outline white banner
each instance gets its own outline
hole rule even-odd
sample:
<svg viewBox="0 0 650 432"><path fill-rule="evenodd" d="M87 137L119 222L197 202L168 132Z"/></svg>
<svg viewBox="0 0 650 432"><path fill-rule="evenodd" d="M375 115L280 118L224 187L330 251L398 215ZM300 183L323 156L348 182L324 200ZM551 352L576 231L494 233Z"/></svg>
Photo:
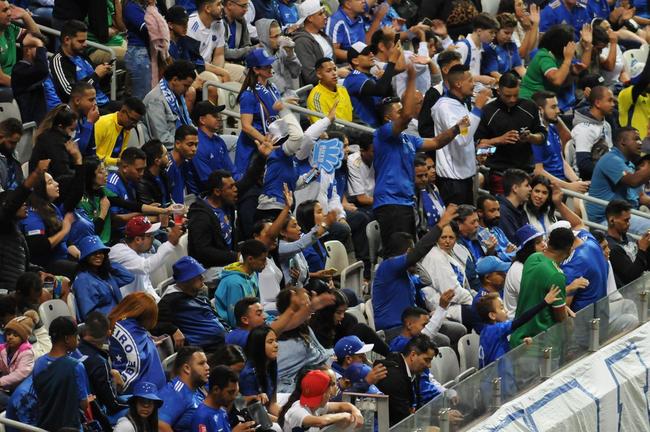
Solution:
<svg viewBox="0 0 650 432"><path fill-rule="evenodd" d="M494 414L471 431L475 432L500 431L557 431L614 432L618 431L633 432L650 432L649 377L648 366L650 362L650 323L647 323L614 343L583 359L516 399L498 409Z"/></svg>

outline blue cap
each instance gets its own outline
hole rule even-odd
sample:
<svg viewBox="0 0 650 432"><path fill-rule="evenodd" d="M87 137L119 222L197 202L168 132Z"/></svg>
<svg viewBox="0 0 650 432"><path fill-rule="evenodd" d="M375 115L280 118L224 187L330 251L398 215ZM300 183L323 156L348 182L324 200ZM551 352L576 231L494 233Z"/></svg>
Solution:
<svg viewBox="0 0 650 432"><path fill-rule="evenodd" d="M374 344L365 344L356 336L347 336L342 338L335 344L334 348L334 352L338 359L342 359L349 355L359 354L363 354L369 352L374 348Z"/></svg>
<svg viewBox="0 0 650 432"><path fill-rule="evenodd" d="M544 233L540 232L534 227L530 224L526 224L519 228L516 232L516 238L517 244L520 249L524 247L528 242L537 238L544 235Z"/></svg>
<svg viewBox="0 0 650 432"><path fill-rule="evenodd" d="M249 53L246 57L246 65L248 68L257 67L263 67L270 66L276 61L275 57L268 55L265 50L261 48L257 48Z"/></svg>
<svg viewBox="0 0 650 432"><path fill-rule="evenodd" d="M479 259L476 264L476 272L481 276L494 272L507 272L512 264L505 262L494 256L487 256Z"/></svg>
<svg viewBox="0 0 650 432"><path fill-rule="evenodd" d="M99 251L108 253L110 250L101 240L98 236L94 235L90 236L85 236L78 242L78 246L80 253L79 261L83 261L85 259L89 256Z"/></svg>
<svg viewBox="0 0 650 432"><path fill-rule="evenodd" d="M180 258L177 262L173 264L173 277L175 281L181 283L186 282L202 274L206 271L204 267L197 261L193 258L189 256L185 256Z"/></svg>
<svg viewBox="0 0 650 432"><path fill-rule="evenodd" d="M354 363L347 368L344 372L343 377L349 380L351 384L351 391L360 393L381 394L381 391L374 385L369 385L365 379L368 374L372 369L369 365L362 363Z"/></svg>
<svg viewBox="0 0 650 432"><path fill-rule="evenodd" d="M140 381L134 386L132 396L130 397L137 397L149 400L154 401L159 408L163 404L163 400L157 396L158 390L156 385L150 382Z"/></svg>

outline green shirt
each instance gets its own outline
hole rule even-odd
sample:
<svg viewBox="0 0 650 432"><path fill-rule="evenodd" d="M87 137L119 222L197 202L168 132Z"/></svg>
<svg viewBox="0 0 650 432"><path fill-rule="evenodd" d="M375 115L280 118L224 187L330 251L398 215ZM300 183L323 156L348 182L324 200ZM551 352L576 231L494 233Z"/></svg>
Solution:
<svg viewBox="0 0 650 432"><path fill-rule="evenodd" d="M534 253L525 262L522 274L521 285L515 316L517 318L540 303L554 284L560 289L559 298L553 303L552 307L564 307L566 296L566 278L562 271L554 261L548 258L542 253ZM546 330L555 324L552 309L548 307L536 315L530 320L512 333L509 345L513 348L521 344L525 337L532 337Z"/></svg>
<svg viewBox="0 0 650 432"><path fill-rule="evenodd" d="M16 63L17 54L16 49L16 41L22 29L16 25L11 23L7 29L0 35L0 66L5 74L11 75L13 67Z"/></svg>
<svg viewBox="0 0 650 432"><path fill-rule="evenodd" d="M558 62L552 53L546 49L543 48L538 50L528 66L525 74L522 80L520 89L519 98L531 99L533 94L539 91L545 90L552 91L557 91L557 88L550 83L544 76L550 70L555 69L559 69L561 65L561 61Z"/></svg>

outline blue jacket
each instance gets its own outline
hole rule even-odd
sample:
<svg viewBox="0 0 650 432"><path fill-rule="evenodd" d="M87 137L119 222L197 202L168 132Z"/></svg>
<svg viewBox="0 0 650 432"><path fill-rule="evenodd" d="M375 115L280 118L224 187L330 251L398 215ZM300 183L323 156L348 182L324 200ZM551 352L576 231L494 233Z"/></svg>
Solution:
<svg viewBox="0 0 650 432"><path fill-rule="evenodd" d="M137 383L141 381L150 382L156 385L160 389L166 385L166 379L158 352L154 343L146 329L141 326L136 319L130 318L116 322L115 327L109 340L109 352L112 363L112 368L118 371L124 381L124 393L129 394Z"/></svg>
<svg viewBox="0 0 650 432"><path fill-rule="evenodd" d="M238 325L234 315L234 308L236 303L245 297L255 297L259 298L259 285L257 271L248 276L244 271L242 263L236 262L225 267L221 273L217 289L215 293L215 304L219 317L228 323L233 328Z"/></svg>
<svg viewBox="0 0 650 432"><path fill-rule="evenodd" d="M115 262L111 264L111 271L108 279L103 279L98 275L88 271L84 271L78 274L73 283L73 289L76 300L79 320L83 322L89 313L96 310L106 315L122 300L121 287L133 282L134 276L125 268L120 264Z"/></svg>

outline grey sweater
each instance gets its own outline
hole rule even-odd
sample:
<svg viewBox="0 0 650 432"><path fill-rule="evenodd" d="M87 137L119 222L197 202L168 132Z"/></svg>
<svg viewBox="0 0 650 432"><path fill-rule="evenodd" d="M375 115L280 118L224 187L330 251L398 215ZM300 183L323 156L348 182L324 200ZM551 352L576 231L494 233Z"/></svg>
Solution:
<svg viewBox="0 0 650 432"><path fill-rule="evenodd" d="M315 62L324 56L322 48L313 36L302 28L294 34L293 39L296 44L295 48L295 52L302 66L300 77L302 86L309 84L318 85L318 80L315 70ZM324 37L331 46L331 39L324 32L320 32L320 35Z"/></svg>

